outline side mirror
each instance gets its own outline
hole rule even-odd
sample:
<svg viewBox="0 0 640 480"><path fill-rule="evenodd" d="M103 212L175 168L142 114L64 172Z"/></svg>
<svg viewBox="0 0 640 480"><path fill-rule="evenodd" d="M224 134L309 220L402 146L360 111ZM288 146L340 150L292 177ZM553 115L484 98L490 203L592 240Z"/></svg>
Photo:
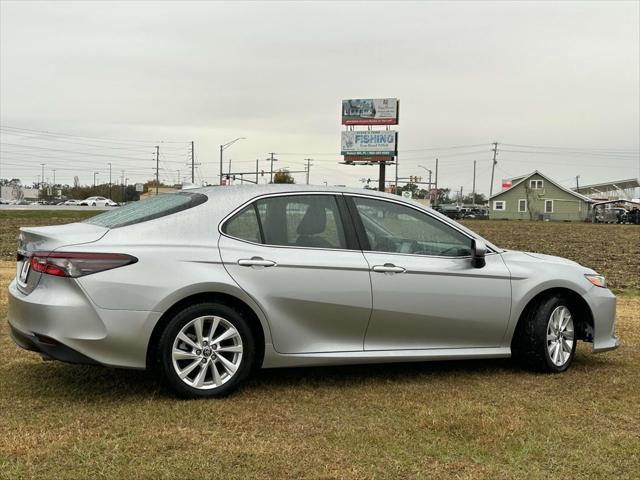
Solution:
<svg viewBox="0 0 640 480"><path fill-rule="evenodd" d="M486 264L485 256L487 251L486 245L484 241L479 239L474 239L472 246L472 258L471 263L474 268L483 268Z"/></svg>

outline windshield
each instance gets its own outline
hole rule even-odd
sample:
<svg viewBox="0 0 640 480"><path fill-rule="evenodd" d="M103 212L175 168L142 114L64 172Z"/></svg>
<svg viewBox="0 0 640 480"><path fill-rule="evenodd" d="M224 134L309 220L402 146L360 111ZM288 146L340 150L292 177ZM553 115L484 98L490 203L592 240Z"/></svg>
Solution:
<svg viewBox="0 0 640 480"><path fill-rule="evenodd" d="M140 201L131 203L119 208L98 215L85 220L84 223L110 228L116 228L143 222L169 215L197 206L207 201L207 196L199 193L180 192L172 194L165 194L153 197Z"/></svg>

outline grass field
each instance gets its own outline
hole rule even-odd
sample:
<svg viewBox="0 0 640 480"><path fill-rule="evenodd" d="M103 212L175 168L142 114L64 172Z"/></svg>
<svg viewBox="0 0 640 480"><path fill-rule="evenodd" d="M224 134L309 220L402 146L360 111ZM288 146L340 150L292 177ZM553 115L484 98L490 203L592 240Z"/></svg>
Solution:
<svg viewBox="0 0 640 480"><path fill-rule="evenodd" d="M20 350L8 339L6 321L0 321L0 478L224 478L228 479L317 478L452 478L461 479L564 478L579 479L638 478L640 456L640 296L634 288L619 298L617 330L623 345L616 351L592 356L587 344L580 344L573 367L562 375L539 375L520 370L508 360L445 362L373 366L274 370L258 372L239 393L220 401L179 401L158 388L145 372L125 371L41 361L37 355ZM606 263L591 254L597 236L638 259L636 229L629 227L505 222L472 222L469 226L502 246L566 255L600 270L626 288L637 286L637 265L627 264L621 256L606 253ZM17 224L54 223L40 218L0 219L3 258L10 257ZM14 263L0 260L0 319L6 318L7 284L15 274ZM591 246L581 240L583 234L591 239Z"/></svg>

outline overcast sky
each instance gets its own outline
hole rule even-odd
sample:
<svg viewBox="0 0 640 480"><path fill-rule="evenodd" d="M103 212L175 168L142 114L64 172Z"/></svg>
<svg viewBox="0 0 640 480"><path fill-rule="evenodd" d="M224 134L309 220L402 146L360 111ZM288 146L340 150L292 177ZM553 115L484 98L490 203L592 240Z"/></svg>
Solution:
<svg viewBox="0 0 640 480"><path fill-rule="evenodd" d="M489 192L491 142L500 142L495 187L503 179L537 169L572 187L578 174L582 184L640 176L640 2L272 2L45 2L0 0L0 71L1 175L34 182L44 162L48 179L56 167L58 182L71 183L77 173L82 183L93 183L93 171L105 182L109 163L133 182L152 177L153 146L161 141L161 179L172 181L187 172L188 141L194 140L200 178L215 183L218 173L218 145L238 137L248 137L225 150L225 171L231 158L233 171L255 170L255 158L268 171L267 152L277 152L277 166L302 171L305 158L312 158L311 183L362 185L360 178L377 178L377 167L340 166L340 105L343 98L400 98L399 176L428 175L419 165L433 169L435 156L440 158L439 186L471 190L473 160L477 160L477 191ZM26 130L56 132L64 136L42 135Z"/></svg>

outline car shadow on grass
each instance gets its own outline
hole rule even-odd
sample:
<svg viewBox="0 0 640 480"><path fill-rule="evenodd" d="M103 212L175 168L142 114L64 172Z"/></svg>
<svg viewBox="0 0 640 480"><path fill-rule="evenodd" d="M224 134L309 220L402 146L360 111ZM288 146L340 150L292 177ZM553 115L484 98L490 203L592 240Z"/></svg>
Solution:
<svg viewBox="0 0 640 480"><path fill-rule="evenodd" d="M443 381L463 379L468 381L481 380L491 377L508 378L532 374L521 369L519 365L510 359L488 359L484 360L468 360L316 367L269 369L255 372L242 390L266 395L300 386L316 388L340 388L365 385L374 386L379 383L402 385L418 382ZM35 393L42 398L54 398L72 401L110 403L140 400L146 401L151 398L174 399L173 393L160 386L155 376L150 372L107 368L103 367L66 364L59 362L40 362L22 367L20 376L12 376L7 383L13 383L13 388L5 382L5 386L15 393ZM598 356L578 353L570 371L592 373L610 366L611 360Z"/></svg>

